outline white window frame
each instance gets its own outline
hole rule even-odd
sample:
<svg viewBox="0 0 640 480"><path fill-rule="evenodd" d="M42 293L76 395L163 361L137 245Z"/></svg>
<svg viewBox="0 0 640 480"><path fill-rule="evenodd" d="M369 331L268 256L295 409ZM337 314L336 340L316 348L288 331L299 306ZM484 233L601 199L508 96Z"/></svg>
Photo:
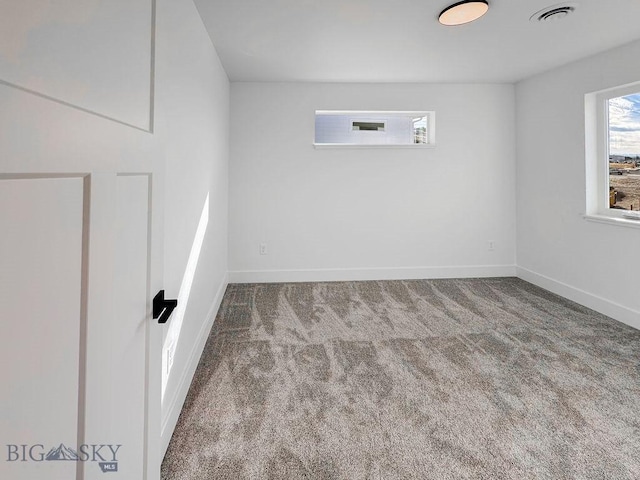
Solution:
<svg viewBox="0 0 640 480"><path fill-rule="evenodd" d="M640 228L640 212L634 212L609 208L609 127L608 120L609 112L608 103L609 99L640 93L640 82L634 83L595 92L585 95L585 135L586 185L586 202L585 219L610 224Z"/></svg>
<svg viewBox="0 0 640 480"><path fill-rule="evenodd" d="M343 110L315 110L315 116L322 115L341 115L350 117L350 126L352 121L365 121L364 118L371 118L371 121L383 122L380 117L396 116L407 117L427 117L427 143L419 144L412 143L402 144L367 144L345 143L315 143L315 130L314 133L314 148L320 149L325 148L372 148L376 149L393 148L405 148L416 149L433 148L436 146L435 139L435 111L373 111ZM384 131L373 131L368 133L381 135L387 133Z"/></svg>

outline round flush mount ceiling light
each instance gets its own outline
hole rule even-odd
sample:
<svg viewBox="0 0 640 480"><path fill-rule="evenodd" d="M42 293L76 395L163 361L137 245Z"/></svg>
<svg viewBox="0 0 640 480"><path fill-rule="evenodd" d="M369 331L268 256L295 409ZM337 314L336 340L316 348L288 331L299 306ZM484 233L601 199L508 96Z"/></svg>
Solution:
<svg viewBox="0 0 640 480"><path fill-rule="evenodd" d="M466 0L454 4L448 7L441 12L438 18L440 23L447 26L453 26L465 24L476 20L484 15L488 11L489 7L488 2L484 0Z"/></svg>

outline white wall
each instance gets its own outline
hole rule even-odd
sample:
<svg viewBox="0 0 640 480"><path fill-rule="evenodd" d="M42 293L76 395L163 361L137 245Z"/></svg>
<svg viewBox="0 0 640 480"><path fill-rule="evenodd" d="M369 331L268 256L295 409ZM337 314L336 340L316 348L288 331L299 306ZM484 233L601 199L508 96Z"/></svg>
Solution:
<svg viewBox="0 0 640 480"><path fill-rule="evenodd" d="M394 278L515 274L515 198L514 89L512 85L332 84L233 83L231 87L231 136L229 256L231 281L253 281ZM325 110L436 110L436 149L314 149L314 111ZM267 243L268 255L259 255L259 243ZM487 249L491 240L494 250Z"/></svg>
<svg viewBox="0 0 640 480"><path fill-rule="evenodd" d="M640 81L640 41L630 44L528 79L517 85L517 254L520 276L630 324L640 327L640 300L639 287L640 257L636 254L640 242L640 229L589 222L584 219L586 197L585 188L585 93Z"/></svg>
<svg viewBox="0 0 640 480"><path fill-rule="evenodd" d="M162 1L158 4L157 87L160 98L157 105L156 133L160 136L167 165L165 183L165 251L164 262L167 296L179 299L179 304L168 326L167 337L173 337L174 360L163 399L163 449L167 447L206 340L227 284L227 243L229 124L229 82L192 0ZM208 215L202 216L208 197ZM203 236L196 238L199 228Z"/></svg>
<svg viewBox="0 0 640 480"><path fill-rule="evenodd" d="M129 83L125 66L116 82L105 84L100 63L117 64L121 57L130 58L121 51L105 48L104 55L61 56L65 61L39 73L43 93L52 92L45 83L58 81L60 70L74 71L81 61L86 69L97 73L84 79L93 95L99 96L102 88L104 97L122 103L103 113L100 102L74 103L67 98L49 99L0 83L0 173L45 172L153 172L154 205L155 211L154 224L152 268L161 270L164 262L164 286L169 298L177 297L185 280L188 262L207 195L209 199L208 223L197 260L191 269L190 294L182 314L173 367L169 377L163 403L164 447L169 440L216 309L226 286L227 262L227 205L229 82L191 0L157 0L156 57L154 101L147 114L155 110L155 129L152 133L103 117L117 111L129 112L131 96L141 100L134 105L148 103L151 91L148 84ZM96 13L85 19L78 16L73 1L64 3L74 26L82 32L83 22L106 33L112 27L113 19ZM125 21L118 32L121 42L139 51L136 42L150 42L150 36L143 37ZM26 38L39 38L51 25L17 16L15 21L25 21ZM152 3L135 1L136 19L142 2L151 21ZM49 66L47 58L35 59L23 59L28 65ZM64 12L57 11L54 21L64 23ZM151 58L147 58L147 78L151 78ZM19 54L12 61L23 62ZM75 43L83 43L81 35Z"/></svg>

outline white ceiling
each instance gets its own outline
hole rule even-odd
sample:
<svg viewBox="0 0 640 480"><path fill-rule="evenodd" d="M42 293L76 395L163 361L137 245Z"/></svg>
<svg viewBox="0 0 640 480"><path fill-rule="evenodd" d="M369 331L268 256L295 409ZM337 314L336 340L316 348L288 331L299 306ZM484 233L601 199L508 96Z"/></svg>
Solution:
<svg viewBox="0 0 640 480"><path fill-rule="evenodd" d="M194 0L231 81L400 82L514 82L545 70L640 38L640 0L576 0L577 8L573 14L561 20L543 23L529 21L530 16L542 8L556 4L559 0L489 0L490 11L476 22L458 27L445 27L436 22L440 11L456 0Z"/></svg>

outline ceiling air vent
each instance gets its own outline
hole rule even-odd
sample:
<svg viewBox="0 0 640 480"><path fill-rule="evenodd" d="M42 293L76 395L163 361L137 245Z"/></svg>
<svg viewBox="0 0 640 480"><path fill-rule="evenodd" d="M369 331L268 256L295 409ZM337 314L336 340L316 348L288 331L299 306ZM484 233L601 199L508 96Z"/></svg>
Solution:
<svg viewBox="0 0 640 480"><path fill-rule="evenodd" d="M564 18L575 11L577 5L573 3L568 4L563 4L551 6L541 10L537 12L530 17L530 21L534 22L536 21L541 22L556 21Z"/></svg>

